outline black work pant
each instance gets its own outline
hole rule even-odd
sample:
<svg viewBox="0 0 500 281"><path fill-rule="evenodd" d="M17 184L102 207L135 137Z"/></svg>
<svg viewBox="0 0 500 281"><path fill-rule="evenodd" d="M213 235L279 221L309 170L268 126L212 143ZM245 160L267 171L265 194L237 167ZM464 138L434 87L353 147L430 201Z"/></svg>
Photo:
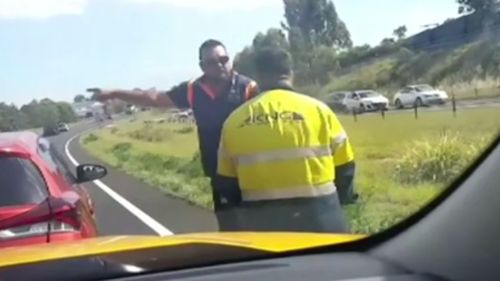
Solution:
<svg viewBox="0 0 500 281"><path fill-rule="evenodd" d="M321 197L309 198L301 198L270 200L255 202L244 202L236 214L238 217L240 231L256 231L295 232L336 233L348 233L348 227L346 223L339 199L337 193Z"/></svg>
<svg viewBox="0 0 500 281"><path fill-rule="evenodd" d="M241 202L241 193L236 179L228 178L220 176L212 176L210 182L211 183L215 215L218 223L219 231L236 231L239 229L238 224L237 209Z"/></svg>

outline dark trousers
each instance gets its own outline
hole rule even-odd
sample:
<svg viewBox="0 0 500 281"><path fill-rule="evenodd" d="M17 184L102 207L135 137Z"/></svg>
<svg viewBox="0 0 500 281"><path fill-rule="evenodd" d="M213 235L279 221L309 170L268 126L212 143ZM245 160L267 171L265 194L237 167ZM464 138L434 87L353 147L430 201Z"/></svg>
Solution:
<svg viewBox="0 0 500 281"><path fill-rule="evenodd" d="M241 193L236 179L228 178L220 176L212 176L210 182L212 189L215 215L219 226L219 231L236 231L239 229L238 224L237 208L241 202Z"/></svg>
<svg viewBox="0 0 500 281"><path fill-rule="evenodd" d="M348 228L344 216L340 201L337 193L325 196L312 198L300 198L273 200L267 200L256 202L242 202L241 193L238 184L237 179L219 176L215 176L211 178L211 183L215 213L219 227L219 231L279 231L304 232L348 233Z"/></svg>
<svg viewBox="0 0 500 281"><path fill-rule="evenodd" d="M241 208L237 213L239 221L239 229L242 231L261 231L294 232L337 233L348 233L348 229L337 193L331 195L313 198L297 198L291 199L269 200L257 202L243 202Z"/></svg>

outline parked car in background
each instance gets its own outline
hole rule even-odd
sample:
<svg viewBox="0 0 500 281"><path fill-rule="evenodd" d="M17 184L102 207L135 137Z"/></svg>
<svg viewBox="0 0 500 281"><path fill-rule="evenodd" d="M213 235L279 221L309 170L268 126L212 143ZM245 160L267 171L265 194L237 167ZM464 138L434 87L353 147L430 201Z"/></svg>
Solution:
<svg viewBox="0 0 500 281"><path fill-rule="evenodd" d="M125 110L125 112L127 115L131 115L137 112L138 110L136 106L134 105L129 104L129 106L128 104Z"/></svg>
<svg viewBox="0 0 500 281"><path fill-rule="evenodd" d="M58 124L58 128L57 128L59 132L65 132L69 131L69 125L63 122L61 122Z"/></svg>
<svg viewBox="0 0 500 281"><path fill-rule="evenodd" d="M417 106L417 107L428 106L436 104L445 104L448 100L448 96L446 92L435 88L429 85L425 84L421 84L419 85L411 85L403 88L396 93L393 98L393 102L396 108L412 107Z"/></svg>
<svg viewBox="0 0 500 281"><path fill-rule="evenodd" d="M389 105L389 101L386 97L379 93L373 90L358 90L350 93L346 96L344 101L346 109L350 112L355 112L359 113L372 111L387 110Z"/></svg>
<svg viewBox="0 0 500 281"><path fill-rule="evenodd" d="M77 166L75 176L64 161L52 146L48 140L30 132L0 133L0 189L2 193L0 197L0 247L5 247L62 241L78 240L84 238L97 236L97 232L94 214L94 206L89 195L81 183L91 181L105 176L107 172L103 166L88 164Z"/></svg>
<svg viewBox="0 0 500 281"><path fill-rule="evenodd" d="M326 97L324 101L334 112L338 113L342 112L346 112L345 100L346 96L351 92L345 91L341 91L343 92L335 92Z"/></svg>

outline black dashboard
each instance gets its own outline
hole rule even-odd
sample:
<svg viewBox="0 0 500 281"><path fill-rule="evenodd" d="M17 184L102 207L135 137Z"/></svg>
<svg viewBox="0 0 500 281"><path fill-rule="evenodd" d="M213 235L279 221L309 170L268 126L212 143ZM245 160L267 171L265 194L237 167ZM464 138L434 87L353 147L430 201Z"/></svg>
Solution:
<svg viewBox="0 0 500 281"><path fill-rule="evenodd" d="M401 265L377 257L363 250L358 252L344 251L332 248L316 248L279 254L246 247L238 247L206 243L189 243L164 247L160 247L75 257L64 259L47 260L34 263L27 263L0 268L0 281L44 280L59 281L88 281L103 280L126 281L164 281L168 280L197 281L233 280L244 281L277 281L281 280L292 281L368 281L388 280L393 281L436 281L444 279L421 272L414 272Z"/></svg>
<svg viewBox="0 0 500 281"><path fill-rule="evenodd" d="M383 281L436 281L445 279L421 273L413 273L397 265L371 257L368 255L356 253L340 253L338 254L322 254L291 257L245 262L183 270L136 276L127 278L111 279L117 281L164 281L169 280L198 281L202 280L209 281L215 280L262 281L268 280L305 281Z"/></svg>

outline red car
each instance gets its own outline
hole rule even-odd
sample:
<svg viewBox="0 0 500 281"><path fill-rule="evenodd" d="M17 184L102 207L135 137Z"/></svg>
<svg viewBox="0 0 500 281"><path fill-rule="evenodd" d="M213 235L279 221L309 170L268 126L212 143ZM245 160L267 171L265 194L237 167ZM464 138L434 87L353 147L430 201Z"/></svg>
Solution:
<svg viewBox="0 0 500 281"><path fill-rule="evenodd" d="M89 195L81 183L103 178L107 173L105 168L98 165L86 164L76 167L76 176L72 173L64 161L48 140L30 132L20 132L18 133L0 133L0 247L13 246L60 241L75 240L96 236L97 232L94 214L94 207Z"/></svg>

